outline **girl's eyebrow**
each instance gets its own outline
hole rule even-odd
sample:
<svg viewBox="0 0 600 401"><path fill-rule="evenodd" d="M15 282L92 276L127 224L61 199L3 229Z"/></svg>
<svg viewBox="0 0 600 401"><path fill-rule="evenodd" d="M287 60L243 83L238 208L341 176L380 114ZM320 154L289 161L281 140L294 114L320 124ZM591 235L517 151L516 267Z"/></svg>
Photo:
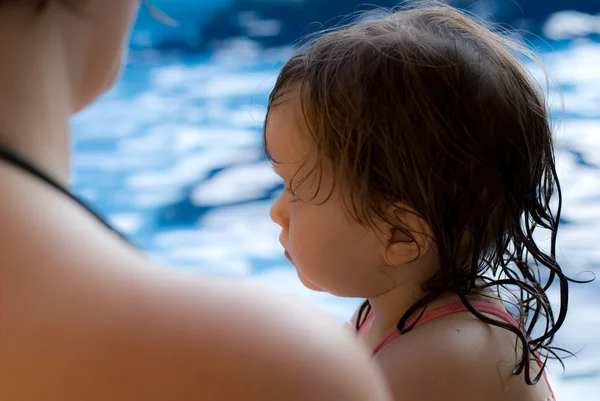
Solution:
<svg viewBox="0 0 600 401"><path fill-rule="evenodd" d="M278 164L276 163L270 162L272 163L270 163L273 170L277 175L281 177L282 176L280 171L278 169Z"/></svg>

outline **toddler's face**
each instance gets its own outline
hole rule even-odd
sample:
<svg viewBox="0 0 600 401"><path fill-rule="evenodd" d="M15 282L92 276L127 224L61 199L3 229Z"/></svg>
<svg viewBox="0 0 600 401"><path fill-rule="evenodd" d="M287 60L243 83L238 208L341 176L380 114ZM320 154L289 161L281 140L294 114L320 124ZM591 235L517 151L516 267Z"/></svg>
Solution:
<svg viewBox="0 0 600 401"><path fill-rule="evenodd" d="M366 297L380 285L381 277L378 267L385 265L382 241L375 231L361 226L350 219L344 211L342 198L338 187L331 193L331 197L327 199L334 182L332 168L326 164L322 166L322 175L315 173L300 183L310 172L316 160L314 155L309 131L302 113L299 96L289 96L288 100L270 110L266 128L266 140L269 153L275 161L274 168L284 181L286 188L273 205L270 213L272 220L281 227L280 241L285 250L286 256L295 267L302 283L308 288L328 292L339 296Z"/></svg>

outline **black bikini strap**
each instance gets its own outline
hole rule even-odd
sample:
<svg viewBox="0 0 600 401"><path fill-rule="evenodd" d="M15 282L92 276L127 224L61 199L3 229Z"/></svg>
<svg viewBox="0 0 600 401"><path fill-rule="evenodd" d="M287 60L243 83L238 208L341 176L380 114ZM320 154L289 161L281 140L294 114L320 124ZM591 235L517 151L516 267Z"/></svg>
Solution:
<svg viewBox="0 0 600 401"><path fill-rule="evenodd" d="M76 196L53 179L41 169L5 145L0 144L0 158L38 178L76 202L94 216L99 222L110 230L114 232L127 242L129 243L129 240L115 228L111 225L97 213Z"/></svg>

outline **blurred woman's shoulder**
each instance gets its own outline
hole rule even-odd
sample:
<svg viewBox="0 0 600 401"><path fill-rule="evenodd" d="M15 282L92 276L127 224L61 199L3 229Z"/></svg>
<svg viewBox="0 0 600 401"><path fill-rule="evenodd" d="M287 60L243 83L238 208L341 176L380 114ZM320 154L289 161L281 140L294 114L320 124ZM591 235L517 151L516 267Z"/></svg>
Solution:
<svg viewBox="0 0 600 401"><path fill-rule="evenodd" d="M96 222L86 211L52 188L9 168L0 168L0 178L4 192L0 200L0 347L3 351L0 360L0 398L16 401L37 399L86 400L102 399L121 400L142 399L149 400L266 400L384 400L386 396L383 382L365 350L358 347L350 336L325 317L290 300L257 287L203 278L155 265L136 250Z"/></svg>

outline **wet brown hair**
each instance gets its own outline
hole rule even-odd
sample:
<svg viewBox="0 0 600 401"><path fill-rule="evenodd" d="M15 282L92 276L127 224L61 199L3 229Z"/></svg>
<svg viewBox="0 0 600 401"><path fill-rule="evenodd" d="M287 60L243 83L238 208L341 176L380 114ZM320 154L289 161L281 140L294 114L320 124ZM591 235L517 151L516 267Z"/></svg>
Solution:
<svg viewBox="0 0 600 401"><path fill-rule="evenodd" d="M394 10L386 15L323 32L303 46L282 68L270 97L267 113L296 91L301 95L303 114L308 124L318 159L308 175L295 180L296 187L310 175L320 178L324 159L332 163L338 188L349 188L344 205L352 218L366 226L375 227L377 222L384 221L414 238L414 234L399 226L389 212L390 207L400 202L415 211L431 227L439 258L440 270L423 285L426 296L408 310L398 324L398 330L403 333L413 329L405 326L409 317L445 292L456 293L471 313L484 322L510 331L516 335L522 352L514 369L515 374L523 373L528 384L535 384L541 377L548 357L560 358L551 343L567 314L569 281L555 257L561 206L561 192L556 170L548 108L539 85L528 75L518 58L533 56L526 48L507 36L494 31L464 13L445 5L433 5ZM516 327L481 314L469 303L468 294L484 294L486 288L494 288L521 327ZM556 280L560 290L560 306L556 317L546 292ZM533 238L536 230L545 230L550 236L549 250L542 249ZM530 362L545 359L538 376L530 378ZM371 307L367 300L359 311L356 328L360 327ZM502 288L511 290L512 300L500 293ZM265 135L264 147L268 157L277 164L269 154Z"/></svg>

